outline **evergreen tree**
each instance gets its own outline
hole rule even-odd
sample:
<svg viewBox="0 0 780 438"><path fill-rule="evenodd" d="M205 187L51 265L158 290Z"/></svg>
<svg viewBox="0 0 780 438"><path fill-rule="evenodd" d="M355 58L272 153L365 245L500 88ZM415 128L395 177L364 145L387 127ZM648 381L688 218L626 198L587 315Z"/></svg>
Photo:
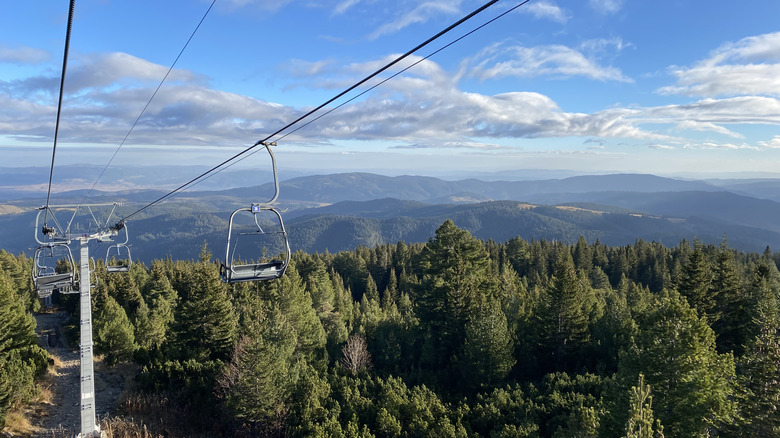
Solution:
<svg viewBox="0 0 780 438"><path fill-rule="evenodd" d="M645 384L644 375L640 372L637 385L630 389L630 405L629 418L626 427L626 433L625 438L661 438L663 435L663 428L660 423L655 421L652 408L652 403L651 386Z"/></svg>
<svg viewBox="0 0 780 438"><path fill-rule="evenodd" d="M656 395L654 399L657 415L671 436L701 437L708 436L733 419L734 409L733 405L735 368L731 354L720 355L716 352L714 334L707 324L705 318L698 316L696 311L689 306L685 298L674 292L666 295L644 315L639 318L640 331L636 338L636 344L621 357L620 372L624 379L636 380L638 373L643 373Z"/></svg>
<svg viewBox="0 0 780 438"><path fill-rule="evenodd" d="M337 296L337 291L333 281L326 271L325 263L319 258L314 257L304 263L307 274L302 276L305 282L305 287L311 297L313 306L325 331L327 339L327 348L330 355L335 358L339 345L346 341L348 335L347 322L342 313L346 292L340 292L341 296Z"/></svg>
<svg viewBox="0 0 780 438"><path fill-rule="evenodd" d="M759 332L752 341L747 344L745 354L741 359L741 401L743 425L740 430L745 436L780 437L780 305L775 297L770 296L760 302L757 310L756 325L760 327Z"/></svg>
<svg viewBox="0 0 780 438"><path fill-rule="evenodd" d="M464 381L473 388L491 387L501 382L510 372L515 362L513 355L514 344L511 333L508 329L506 318L497 301L490 300L478 308L472 315L466 326L462 360L460 364Z"/></svg>
<svg viewBox="0 0 780 438"><path fill-rule="evenodd" d="M561 252L555 266L554 275L546 292L539 312L539 319L542 351L548 358L554 369L561 370L573 364L581 350L586 344L590 338L588 311L592 299L587 281L576 273L570 253Z"/></svg>
<svg viewBox="0 0 780 438"><path fill-rule="evenodd" d="M711 294L715 290L711 287L713 279L712 267L703 244L697 242L687 261L683 266L677 281L677 291L687 299L690 306L697 310L700 315L707 315L712 321L712 313L715 303L716 297Z"/></svg>
<svg viewBox="0 0 780 438"><path fill-rule="evenodd" d="M573 260L576 269L589 273L593 267L593 258L590 246L587 243L584 237L580 236L576 244L573 249Z"/></svg>
<svg viewBox="0 0 780 438"><path fill-rule="evenodd" d="M31 400L38 390L34 382L35 377L41 377L47 366L48 354L37 345L37 339L34 331L35 327L35 320L25 309L25 299L14 288L14 283L8 274L0 269L0 431L5 425L6 415L12 406Z"/></svg>
<svg viewBox="0 0 780 438"><path fill-rule="evenodd" d="M190 359L203 362L216 359L225 362L230 358L237 336L237 327L238 319L225 287L219 277L216 265L203 260L189 267L190 273L184 285L183 296L175 322L175 339L173 340L178 351L178 358L183 360ZM201 258L207 257L202 253Z"/></svg>
<svg viewBox="0 0 780 438"><path fill-rule="evenodd" d="M715 307L712 312L713 316L712 327L716 334L716 343L720 352L733 351L735 356L740 357L743 351L743 345L749 340L747 335L749 316L749 304L747 297L742 288L741 281L733 250L729 249L724 240L717 254L713 269L713 280L710 286L709 296L715 297Z"/></svg>
<svg viewBox="0 0 780 438"><path fill-rule="evenodd" d="M135 343L134 329L125 311L112 296L105 295L104 300L98 308L94 320L95 351L100 354L105 354L108 364L114 364L120 361L129 360L136 348Z"/></svg>
<svg viewBox="0 0 780 438"><path fill-rule="evenodd" d="M278 419L285 416L290 404L289 398L294 383L291 378L291 369L296 340L294 329L277 308L266 315L265 320L255 325L256 332L250 337L243 338L236 345L233 357L219 381L226 394L226 404L235 417L259 427L263 423L266 429L279 429Z"/></svg>
<svg viewBox="0 0 780 438"><path fill-rule="evenodd" d="M436 231L435 238L430 239L421 256L421 264L423 271L423 280L417 301L418 315L423 326L427 329L429 334L427 339L428 351L423 359L430 368L437 369L446 368L462 346L465 336L465 325L476 302L489 292L488 270L489 266L487 255L482 244L468 232L457 227L451 220L446 220Z"/></svg>
<svg viewBox="0 0 780 438"><path fill-rule="evenodd" d="M324 375L328 361L326 346L327 340L325 331L313 306L311 295L307 293L302 280L298 274L295 263L291 263L283 277L272 282L262 282L259 289L260 296L271 308L279 310L294 331L296 340L295 349L295 357L312 366Z"/></svg>

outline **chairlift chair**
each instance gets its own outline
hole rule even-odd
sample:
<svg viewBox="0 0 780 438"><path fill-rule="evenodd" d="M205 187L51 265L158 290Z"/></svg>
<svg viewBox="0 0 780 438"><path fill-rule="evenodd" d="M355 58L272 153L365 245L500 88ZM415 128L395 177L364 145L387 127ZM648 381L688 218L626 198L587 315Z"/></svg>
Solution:
<svg viewBox="0 0 780 438"><path fill-rule="evenodd" d="M276 143L262 143L270 155L272 164L275 192L272 198L264 203L255 203L248 207L237 209L230 215L225 258L220 267L220 276L223 282L231 284L240 282L269 280L278 279L283 275L290 261L291 253L286 232L280 211L272 205L279 195L279 185L274 154L269 148ZM232 240L236 226L235 218L238 214L242 214L247 212L252 214L255 228L252 232L237 232L237 236L256 235L266 235L273 234L281 238L283 245L282 249L285 253L268 261L245 263L235 258L236 242ZM272 212L279 228L272 231L265 231L258 220L258 215L262 212Z"/></svg>
<svg viewBox="0 0 780 438"><path fill-rule="evenodd" d="M125 229L125 241L117 243L108 247L106 254L105 263L107 273L113 273L128 272L132 263L130 248L127 244L129 240L127 225L123 222L121 222L121 229ZM116 262L112 264L112 260ZM114 258L112 259L112 253Z"/></svg>
<svg viewBox="0 0 780 438"><path fill-rule="evenodd" d="M107 251L105 263L106 267L106 272L111 273L128 272L132 264L132 260L129 247L126 245L120 243L109 247ZM119 260L117 264L111 264L111 254L113 248L116 252L114 259Z"/></svg>
<svg viewBox="0 0 780 438"><path fill-rule="evenodd" d="M46 298L51 296L54 290L64 293L71 293L76 287L76 275L75 262L69 246L63 243L51 243L38 247L35 251L33 258L33 268L32 273L34 286L40 298ZM68 271L64 272L57 272L56 268L58 260L64 260L67 264Z"/></svg>

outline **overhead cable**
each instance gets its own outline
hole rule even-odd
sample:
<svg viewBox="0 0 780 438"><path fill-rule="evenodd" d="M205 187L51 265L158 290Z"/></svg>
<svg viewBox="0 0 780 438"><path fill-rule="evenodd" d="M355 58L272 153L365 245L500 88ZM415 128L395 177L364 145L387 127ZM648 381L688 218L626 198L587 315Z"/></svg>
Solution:
<svg viewBox="0 0 780 438"><path fill-rule="evenodd" d="M75 0L71 0L70 2L66 36L62 66L58 104L56 119L51 163L46 202L46 211L44 215L44 229L47 221L53 178L53 174L56 151L61 114L65 80L70 40L72 26L75 6Z"/></svg>
<svg viewBox="0 0 780 438"><path fill-rule="evenodd" d="M335 111L387 82L419 64L474 33L531 1L532 0L525 0L473 29L468 32L418 60L388 77L367 88L358 94L354 96L301 125L274 140L278 142ZM230 164L216 172L216 174L236 164L253 155L259 151L255 151ZM211 174L203 179L207 179L215 174Z"/></svg>
<svg viewBox="0 0 780 438"><path fill-rule="evenodd" d="M144 114L179 60L193 38L195 34L199 29L216 2L216 0L213 0L182 48L171 65L153 93L152 94L125 136L116 149L84 197L82 203L87 199L117 155Z"/></svg>
<svg viewBox="0 0 780 438"><path fill-rule="evenodd" d="M462 24L494 4L499 0L491 0L422 43L418 45L335 96L286 125L263 139L259 140L251 146L238 153L153 201L122 219L126 220L138 214L186 188L208 175L240 157L277 135L310 116L314 113L368 81L414 53Z"/></svg>

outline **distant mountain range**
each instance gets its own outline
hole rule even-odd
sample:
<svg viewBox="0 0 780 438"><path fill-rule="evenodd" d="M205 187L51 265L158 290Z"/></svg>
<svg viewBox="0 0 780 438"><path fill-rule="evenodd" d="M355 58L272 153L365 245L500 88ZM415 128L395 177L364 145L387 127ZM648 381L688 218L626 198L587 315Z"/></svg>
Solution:
<svg viewBox="0 0 780 438"><path fill-rule="evenodd" d="M430 177L406 176L391 177L365 173L340 174L297 177L282 182L278 206L285 210L284 217L293 250L332 252L383 243L427 241L444 220L450 219L479 238L505 241L518 235L527 240L543 239L573 242L583 235L589 242L597 240L610 245L626 245L640 239L674 245L685 239L717 244L726 236L731 247L746 251L763 251L765 247L780 249L780 179L691 181L636 174L622 174L527 181L485 181L473 179L450 181ZM217 257L221 257L225 246L228 214L236 208L267 199L274 191L270 184L216 191L203 190L181 193L133 218L128 224L134 256L144 261L166 257L194 259L205 241ZM46 197L0 201L0 247L15 254L33 247L34 210ZM89 193L89 202L123 201L120 214L126 215L167 192L145 189ZM83 203L86 190L57 193L57 204Z"/></svg>

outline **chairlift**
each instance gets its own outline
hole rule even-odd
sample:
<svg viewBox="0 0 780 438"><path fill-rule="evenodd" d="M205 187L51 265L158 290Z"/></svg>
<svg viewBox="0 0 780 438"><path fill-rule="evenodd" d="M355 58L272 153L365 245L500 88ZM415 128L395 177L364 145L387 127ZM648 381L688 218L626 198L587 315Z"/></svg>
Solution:
<svg viewBox="0 0 780 438"><path fill-rule="evenodd" d="M270 155L272 164L275 192L272 198L264 203L253 203L251 207L239 208L230 215L225 258L225 262L220 265L220 276L223 282L231 284L240 282L269 280L278 279L283 275L290 261L291 253L286 232L280 211L271 205L276 201L279 193L279 183L277 173L275 157L270 147L277 145L274 143L262 143ZM279 249L280 254L270 254L271 260L267 260L266 254L259 254L262 261L249 263L240 260L235 256L237 241L233 241L234 231L236 236L262 236L278 238L282 242ZM246 216L246 212L252 214L252 220L253 226L251 231L240 231L235 220L238 215ZM274 224L272 229L265 224L261 224L257 217L265 212L271 212ZM262 252L266 252L269 248L264 248Z"/></svg>
<svg viewBox="0 0 780 438"><path fill-rule="evenodd" d="M132 263L130 248L127 244L129 237L127 233L127 227L125 223L121 222L118 227L125 230L125 241L117 243L108 247L105 259L106 273L113 273L128 272Z"/></svg>
<svg viewBox="0 0 780 438"><path fill-rule="evenodd" d="M68 245L63 243L51 243L38 247L35 251L33 258L33 266L32 273L34 286L40 298L49 298L56 289L60 293L72 293L76 286L76 275L75 262L71 251ZM58 262L62 262L59 266L58 271Z"/></svg>

